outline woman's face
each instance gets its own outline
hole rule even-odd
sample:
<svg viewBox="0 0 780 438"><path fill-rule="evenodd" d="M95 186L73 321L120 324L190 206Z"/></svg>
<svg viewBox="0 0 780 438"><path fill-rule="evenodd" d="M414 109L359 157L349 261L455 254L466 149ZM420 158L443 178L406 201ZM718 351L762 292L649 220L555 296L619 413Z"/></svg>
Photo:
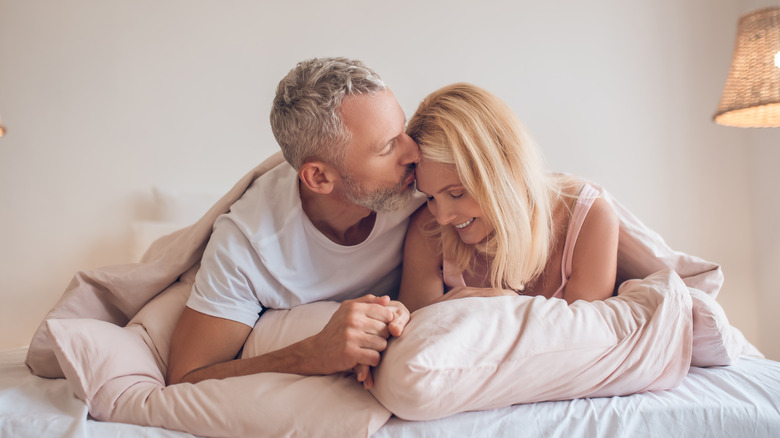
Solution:
<svg viewBox="0 0 780 438"><path fill-rule="evenodd" d="M493 227L486 219L479 204L466 190L462 183L454 165L432 162L424 159L419 162L417 169L417 189L427 196L427 207L440 225L444 226L449 225L453 226L463 242L467 244L475 244L481 242L493 231Z"/></svg>

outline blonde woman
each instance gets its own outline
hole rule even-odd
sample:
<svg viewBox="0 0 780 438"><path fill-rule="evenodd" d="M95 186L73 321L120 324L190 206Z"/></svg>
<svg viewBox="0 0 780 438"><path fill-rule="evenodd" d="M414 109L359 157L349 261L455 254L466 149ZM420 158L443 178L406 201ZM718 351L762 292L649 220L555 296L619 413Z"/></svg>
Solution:
<svg viewBox="0 0 780 438"><path fill-rule="evenodd" d="M400 299L411 311L439 301L470 296L492 296L512 294L539 295L549 298L561 298L571 303L579 299L590 301L604 299L612 295L615 284L618 232L616 214L595 188L574 178L548 173L541 155L514 114L504 102L485 90L470 84L458 83L443 88L426 97L407 126L407 132L420 146L422 157L417 169L417 188L427 196L427 208L423 207L413 215L406 238Z"/></svg>

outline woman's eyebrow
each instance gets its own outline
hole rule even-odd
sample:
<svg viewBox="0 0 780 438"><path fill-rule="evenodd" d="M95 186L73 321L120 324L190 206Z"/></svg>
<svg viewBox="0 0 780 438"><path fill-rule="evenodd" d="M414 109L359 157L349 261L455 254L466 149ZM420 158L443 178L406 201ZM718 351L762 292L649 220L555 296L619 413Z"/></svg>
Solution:
<svg viewBox="0 0 780 438"><path fill-rule="evenodd" d="M451 184L444 187L436 193L438 194L457 187L458 188L462 186L463 185L459 183L457 184Z"/></svg>
<svg viewBox="0 0 780 438"><path fill-rule="evenodd" d="M458 188L462 186L462 184L451 184L444 187L435 194L439 194L453 188ZM431 196L430 195L422 190L417 185L416 189L427 196Z"/></svg>

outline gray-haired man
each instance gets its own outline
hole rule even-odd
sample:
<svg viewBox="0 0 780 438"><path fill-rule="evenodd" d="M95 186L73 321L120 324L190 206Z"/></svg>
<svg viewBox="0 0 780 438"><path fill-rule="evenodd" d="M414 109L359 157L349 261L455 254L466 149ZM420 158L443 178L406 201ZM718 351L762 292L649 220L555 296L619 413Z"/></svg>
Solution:
<svg viewBox="0 0 780 438"><path fill-rule="evenodd" d="M316 376L355 369L358 380L369 388L372 383L369 367L377 365L390 335L399 336L410 317L407 308L385 295L397 291L407 218L423 201L414 196L414 168L420 157L416 143L404 133L406 119L395 97L375 72L360 62L339 58L302 61L280 82L271 112L272 129L287 161L258 178L229 212L217 219L188 303L173 334L167 378L169 384L266 372L282 372ZM286 308L323 299L343 302L321 333L281 350L249 359L235 359L261 312L267 308Z"/></svg>

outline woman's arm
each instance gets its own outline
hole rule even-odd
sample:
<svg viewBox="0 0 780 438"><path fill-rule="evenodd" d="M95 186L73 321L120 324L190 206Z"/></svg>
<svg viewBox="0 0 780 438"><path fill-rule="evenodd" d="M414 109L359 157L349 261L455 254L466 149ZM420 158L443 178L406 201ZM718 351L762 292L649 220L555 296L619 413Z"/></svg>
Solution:
<svg viewBox="0 0 780 438"><path fill-rule="evenodd" d="M439 239L439 235L427 235L423 230L423 225L434 219L424 204L411 217L405 240L402 277L399 295L399 300L412 312L431 303L444 294L444 288L441 272L442 256Z"/></svg>
<svg viewBox="0 0 780 438"><path fill-rule="evenodd" d="M617 253L619 226L617 215L607 201L602 198L597 198L593 204L584 221L575 246L572 263L572 274L564 289L564 297L569 304L579 299L590 301L605 299L612 295L614 289L617 267Z"/></svg>
<svg viewBox="0 0 780 438"><path fill-rule="evenodd" d="M441 269L443 256L441 250L439 235L427 235L422 230L423 224L433 219L428 209L424 206L413 214L406 237L404 251L403 274L399 296L399 300L412 312L418 309L434 303L461 298L474 297L517 296L515 291L491 288L469 287L456 287L445 294Z"/></svg>

